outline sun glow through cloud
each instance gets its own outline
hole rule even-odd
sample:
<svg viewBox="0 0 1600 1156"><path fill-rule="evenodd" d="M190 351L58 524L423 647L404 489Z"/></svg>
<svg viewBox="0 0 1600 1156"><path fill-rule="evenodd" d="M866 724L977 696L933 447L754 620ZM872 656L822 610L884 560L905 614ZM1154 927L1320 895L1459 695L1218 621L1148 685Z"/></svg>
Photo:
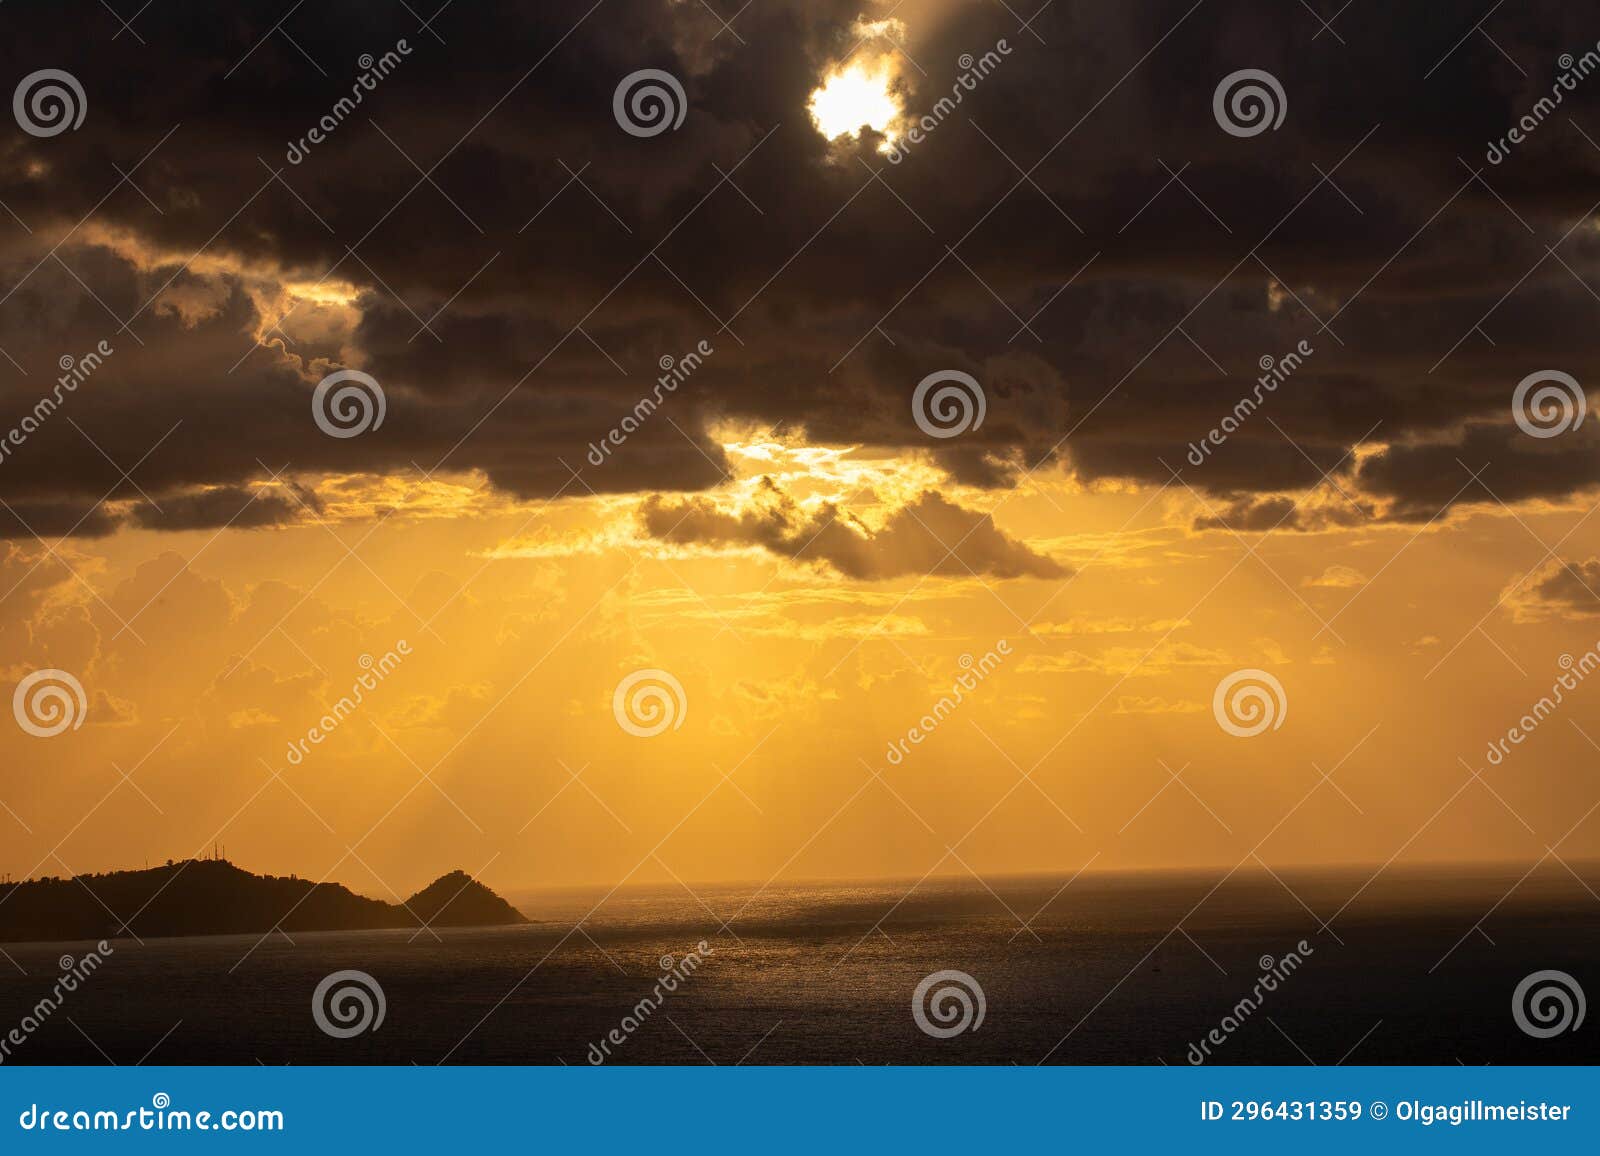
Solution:
<svg viewBox="0 0 1600 1156"><path fill-rule="evenodd" d="M879 151L886 151L899 136L898 126L904 114L902 95L898 86L897 58L892 51L876 53L868 51L856 55L849 63L830 68L811 95L807 108L817 129L828 140L859 139L864 128L880 134L884 137ZM894 41L903 38L904 28L899 21L889 20L871 24L861 23L855 26L854 32L863 39Z"/></svg>
<svg viewBox="0 0 1600 1156"><path fill-rule="evenodd" d="M894 128L904 111L893 88L892 70L888 60L882 58L873 69L857 64L832 72L812 94L807 108L819 132L830 141L845 137L859 138L864 127L884 135L886 146L899 136Z"/></svg>

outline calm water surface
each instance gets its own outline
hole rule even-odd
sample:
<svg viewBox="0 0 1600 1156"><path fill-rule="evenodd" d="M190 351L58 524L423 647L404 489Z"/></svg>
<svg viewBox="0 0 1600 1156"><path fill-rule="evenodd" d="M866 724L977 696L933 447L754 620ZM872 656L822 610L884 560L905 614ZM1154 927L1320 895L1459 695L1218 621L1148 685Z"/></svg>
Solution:
<svg viewBox="0 0 1600 1156"><path fill-rule="evenodd" d="M8 1063L589 1063L590 1051L653 991L666 956L676 964L703 939L711 950L701 967L611 1050L611 1063L1177 1063L1254 988L1264 964L1308 944L1302 965L1212 1053L1215 1063L1564 1063L1600 1061L1600 1021L1550 1041L1527 1038L1511 1019L1511 992L1527 973L1554 967L1578 977L1591 1001L1600 995L1600 872L1592 864L1577 878L1558 867L1537 872L1504 898L1524 869L1468 874L1353 872L1287 876L1237 875L1212 891L1223 873L988 881L939 881L786 887L722 886L664 889L548 891L507 896L538 923L517 928L312 934L117 941L107 963L11 1055ZM311 1015L312 993L323 976L343 968L368 972L381 983L388 1009L380 1029L343 1041L321 1033ZM975 978L986 1000L982 1026L947 1040L927 1036L912 1019L912 992L925 975L956 968ZM13 963L0 958L0 1035L23 1018L54 982L61 954L82 955L86 944L4 945Z"/></svg>

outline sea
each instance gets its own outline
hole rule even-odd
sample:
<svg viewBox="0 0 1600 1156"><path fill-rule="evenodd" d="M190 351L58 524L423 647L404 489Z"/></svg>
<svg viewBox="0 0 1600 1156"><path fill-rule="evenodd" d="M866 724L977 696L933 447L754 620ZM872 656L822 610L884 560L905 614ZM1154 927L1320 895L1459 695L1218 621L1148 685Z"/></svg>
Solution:
<svg viewBox="0 0 1600 1156"><path fill-rule="evenodd" d="M80 970L92 943L0 944L0 1064L984 1064L1563 1064L1600 1062L1600 1023L1585 1017L1600 988L1600 865L1546 862L1536 868L1373 868L1313 872L1211 871L762 885L743 884L507 891L533 923L497 928L114 940L96 968L55 999L61 969Z"/></svg>

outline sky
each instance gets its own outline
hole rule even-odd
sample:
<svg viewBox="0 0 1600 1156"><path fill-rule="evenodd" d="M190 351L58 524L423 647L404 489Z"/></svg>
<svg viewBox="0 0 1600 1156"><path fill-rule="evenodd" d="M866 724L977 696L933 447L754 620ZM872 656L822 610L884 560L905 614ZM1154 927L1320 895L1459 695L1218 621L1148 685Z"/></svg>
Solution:
<svg viewBox="0 0 1600 1156"><path fill-rule="evenodd" d="M320 9L274 2L70 16L44 4L0 8L13 123L0 125L0 685L0 870L18 878L137 867L212 849L255 871L333 879L387 899L459 867L498 887L1194 868L1501 861L1554 870L1599 853L1600 603L1600 425L1587 392L1600 377L1600 57L1591 20L1553 1L1489 12L1184 0L1120 5L641 0Z"/></svg>

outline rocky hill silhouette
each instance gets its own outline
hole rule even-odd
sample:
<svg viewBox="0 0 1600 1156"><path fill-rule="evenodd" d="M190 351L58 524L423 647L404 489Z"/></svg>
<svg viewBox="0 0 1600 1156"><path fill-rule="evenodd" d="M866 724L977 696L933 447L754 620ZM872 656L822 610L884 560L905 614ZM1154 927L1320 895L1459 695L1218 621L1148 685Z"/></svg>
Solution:
<svg viewBox="0 0 1600 1156"><path fill-rule="evenodd" d="M250 873L223 859L190 859L148 869L40 879L0 885L0 942L113 939L130 935L145 937L263 933L280 926L285 932L525 924L528 920L507 902L460 870L446 874L403 902L393 904L357 895L340 884Z"/></svg>

